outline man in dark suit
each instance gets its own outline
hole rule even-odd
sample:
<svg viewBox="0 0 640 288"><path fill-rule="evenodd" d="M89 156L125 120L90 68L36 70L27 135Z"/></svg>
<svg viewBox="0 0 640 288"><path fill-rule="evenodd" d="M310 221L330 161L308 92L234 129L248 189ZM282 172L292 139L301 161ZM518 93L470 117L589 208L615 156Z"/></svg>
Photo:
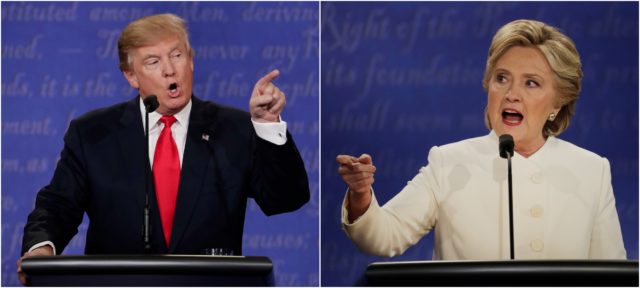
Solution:
<svg viewBox="0 0 640 288"><path fill-rule="evenodd" d="M90 219L85 248L86 254L136 254L144 252L144 242L142 237L145 177L145 169L153 168L147 182L151 211L151 253L199 254L205 248L227 248L240 255L247 197L253 197L265 214L269 215L297 210L309 200L308 181L303 162L280 114L285 104L285 95L271 82L280 74L276 69L257 82L251 96L249 113L200 100L192 95L193 77L193 54L183 19L171 14L161 14L143 18L129 24L122 33L118 42L120 67L131 86L139 90L139 96L130 101L90 112L71 122L65 137L65 144L51 183L38 193L35 207L25 226L22 250L24 257L59 254L75 234L85 211ZM144 117L145 110L143 100L151 95L156 95L159 103L157 110L149 115L149 157L145 154ZM18 263L18 271L24 284L24 276L20 270L21 257Z"/></svg>

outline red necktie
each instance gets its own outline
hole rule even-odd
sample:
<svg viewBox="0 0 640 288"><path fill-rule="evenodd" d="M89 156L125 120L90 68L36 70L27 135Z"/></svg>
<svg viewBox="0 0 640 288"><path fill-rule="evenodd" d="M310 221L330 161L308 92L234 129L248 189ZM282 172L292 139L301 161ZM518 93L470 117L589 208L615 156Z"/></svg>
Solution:
<svg viewBox="0 0 640 288"><path fill-rule="evenodd" d="M170 239L175 211L180 175L180 166L178 150L171 132L171 125L177 121L174 116L162 116L160 121L164 123L164 127L158 139L154 153L153 172L155 183L156 196L166 243L168 248Z"/></svg>

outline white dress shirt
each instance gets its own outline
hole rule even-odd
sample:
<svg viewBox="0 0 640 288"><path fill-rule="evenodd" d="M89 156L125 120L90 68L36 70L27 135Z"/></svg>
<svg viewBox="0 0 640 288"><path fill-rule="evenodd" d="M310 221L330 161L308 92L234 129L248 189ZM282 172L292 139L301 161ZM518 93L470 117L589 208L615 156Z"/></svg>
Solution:
<svg viewBox="0 0 640 288"><path fill-rule="evenodd" d="M368 210L352 223L348 222L347 197L343 200L342 217L343 229L362 251L380 256L393 256L401 254L435 227L434 260L492 260L509 259L509 235L507 161L498 156L498 136L492 131L489 135L432 148L429 154L428 164L393 198L381 208L374 196ZM513 206L515 259L626 259L611 181L609 162L600 156L554 137L549 137L542 148L527 159L516 153L512 159L513 171Z"/></svg>
<svg viewBox="0 0 640 288"><path fill-rule="evenodd" d="M177 120L171 127L172 135L177 147L179 154L180 164L182 165L183 158L186 141L186 137L188 130L189 120L192 104L191 99L186 106L179 112L173 115ZM252 123L258 137L277 145L282 145L286 143L286 122L282 121L275 123L263 123L255 122L252 118ZM153 163L156 144L160 134L164 127L163 123L159 120L163 116L155 111L149 114L149 121L150 125L149 132L149 156L151 167L153 167ZM144 127L145 108L142 99L140 99L140 106L143 124Z"/></svg>

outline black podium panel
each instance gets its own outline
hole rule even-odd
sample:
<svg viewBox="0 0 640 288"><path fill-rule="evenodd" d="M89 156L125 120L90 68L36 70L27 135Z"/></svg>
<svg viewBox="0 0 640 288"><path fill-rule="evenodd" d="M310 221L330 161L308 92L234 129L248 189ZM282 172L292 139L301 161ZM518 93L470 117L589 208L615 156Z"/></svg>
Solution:
<svg viewBox="0 0 640 288"><path fill-rule="evenodd" d="M373 286L638 286L638 260L594 260L590 261L578 260L513 260L511 261L430 261L408 262L377 262L369 265L365 273L366 284Z"/></svg>
<svg viewBox="0 0 640 288"><path fill-rule="evenodd" d="M27 277L29 285L34 286L269 286L273 286L272 263L268 257L244 256L168 255L89 255L85 256L63 256L35 257L24 259L21 266Z"/></svg>

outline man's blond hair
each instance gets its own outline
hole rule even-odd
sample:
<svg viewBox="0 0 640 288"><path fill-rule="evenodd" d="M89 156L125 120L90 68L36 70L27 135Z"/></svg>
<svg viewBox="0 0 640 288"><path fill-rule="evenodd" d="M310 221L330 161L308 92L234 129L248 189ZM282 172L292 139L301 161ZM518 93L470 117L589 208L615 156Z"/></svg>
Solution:
<svg viewBox="0 0 640 288"><path fill-rule="evenodd" d="M129 24L122 32L118 40L118 46L119 66L121 71L130 71L132 67L132 60L130 54L130 50L141 47L151 45L168 37L177 36L186 43L186 48L192 58L195 54L191 47L185 21L181 18L173 14L166 13L148 16L139 19Z"/></svg>

